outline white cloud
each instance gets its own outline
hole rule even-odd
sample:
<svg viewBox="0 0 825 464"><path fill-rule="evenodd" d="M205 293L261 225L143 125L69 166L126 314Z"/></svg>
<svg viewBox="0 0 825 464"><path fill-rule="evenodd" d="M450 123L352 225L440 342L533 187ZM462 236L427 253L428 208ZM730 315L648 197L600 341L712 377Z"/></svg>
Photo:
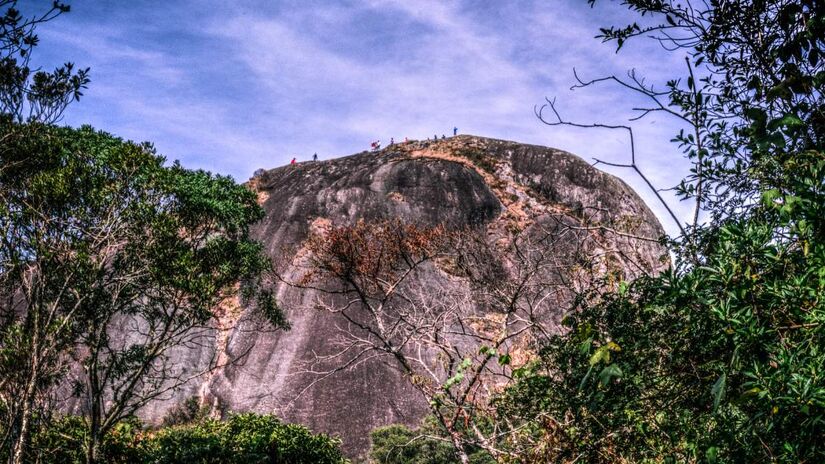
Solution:
<svg viewBox="0 0 825 464"><path fill-rule="evenodd" d="M303 3L262 4L254 8L225 8L188 17L155 6L148 18L167 17L164 27L143 28L135 24L105 25L107 16L69 24L50 38L90 61L95 81L72 121L89 122L125 137L154 140L160 151L189 165L229 173L243 179L256 168L283 165L294 155L306 158L316 151L323 157L349 154L366 148L373 138L422 138L449 132L455 124L462 132L554 146L579 154L621 163L627 156L627 140L622 133L544 127L533 115L533 105L542 103L544 96L556 96L565 117L582 122L625 122L639 99L616 87L605 85L569 92L573 66L590 78L636 67L656 82L681 73L679 58L669 58L652 44L630 44L620 53L592 38L601 24L621 21L620 14L604 17L602 13L619 11L616 6L591 11L578 0L480 4L468 1L365 0L354 5ZM671 187L686 171L686 166L663 154L676 152L667 141L676 129L673 122L660 118L636 123L639 162L658 186ZM631 182L668 227L668 219L641 181L626 172L612 170ZM652 62L651 56L667 58Z"/></svg>

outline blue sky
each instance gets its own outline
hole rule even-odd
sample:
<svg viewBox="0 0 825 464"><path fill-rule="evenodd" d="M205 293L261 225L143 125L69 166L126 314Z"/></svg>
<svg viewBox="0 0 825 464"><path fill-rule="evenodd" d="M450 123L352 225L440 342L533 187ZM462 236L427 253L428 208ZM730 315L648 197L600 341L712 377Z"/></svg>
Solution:
<svg viewBox="0 0 825 464"><path fill-rule="evenodd" d="M574 66L585 78L625 73L633 67L653 84L684 74L684 61L648 41L631 42L620 52L594 38L600 26L623 23L633 18L615 2L605 1L592 10L584 0L471 1L467 0L257 1L154 1L78 0L71 2L73 12L39 28L41 43L34 60L46 68L67 60L91 69L92 81L82 100L70 107L62 123L75 126L86 123L128 139L153 142L160 153L193 168L202 168L246 180L256 168L277 168L295 156L304 161L317 152L321 158L343 156L367 149L370 141L448 135L454 125L460 132L550 146L567 150L589 160L596 157L623 163L629 155L626 133L545 126L533 115L533 106L555 96L565 118L585 122L624 123L644 100L610 84L572 91ZM658 187L672 187L688 170L677 147L668 142L679 127L663 116L635 122L638 162ZM636 188L671 233L675 227L640 180L626 170L609 169ZM24 10L46 8L51 1L26 0ZM685 221L689 218L690 204L674 205Z"/></svg>

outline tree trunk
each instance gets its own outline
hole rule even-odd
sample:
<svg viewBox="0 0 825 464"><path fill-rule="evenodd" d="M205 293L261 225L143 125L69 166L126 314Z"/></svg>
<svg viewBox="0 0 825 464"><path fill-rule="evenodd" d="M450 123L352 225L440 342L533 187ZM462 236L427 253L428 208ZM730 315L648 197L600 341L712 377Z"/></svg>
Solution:
<svg viewBox="0 0 825 464"><path fill-rule="evenodd" d="M23 462L25 447L25 443L28 439L29 417L30 415L27 411L28 408L24 406L24 409L22 413L20 429L15 440L12 454L10 458L11 464L22 464Z"/></svg>
<svg viewBox="0 0 825 464"><path fill-rule="evenodd" d="M457 435L451 433L451 439L456 453L461 463L462 464L469 464L469 457L464 449L460 439Z"/></svg>
<svg viewBox="0 0 825 464"><path fill-rule="evenodd" d="M97 349L93 353L93 362L89 370L89 403L90 408L89 419L89 437L86 444L86 464L95 464L99 456L99 451L101 436L101 423L102 409L101 401L102 397L100 393L97 372Z"/></svg>
<svg viewBox="0 0 825 464"><path fill-rule="evenodd" d="M86 464L96 464L99 456L100 438L96 435L91 435L87 443L86 456Z"/></svg>
<svg viewBox="0 0 825 464"><path fill-rule="evenodd" d="M25 451L26 445L30 431L32 412L34 404L34 399L36 379L36 366L33 366L32 375L29 380L22 403L22 409L20 415L20 427L14 445L12 454L9 461L13 464L23 464L25 456Z"/></svg>
<svg viewBox="0 0 825 464"><path fill-rule="evenodd" d="M88 440L86 440L86 448L85 452L86 464L95 464L98 458L98 451L100 442L99 425L96 416L93 411L91 418L91 421Z"/></svg>

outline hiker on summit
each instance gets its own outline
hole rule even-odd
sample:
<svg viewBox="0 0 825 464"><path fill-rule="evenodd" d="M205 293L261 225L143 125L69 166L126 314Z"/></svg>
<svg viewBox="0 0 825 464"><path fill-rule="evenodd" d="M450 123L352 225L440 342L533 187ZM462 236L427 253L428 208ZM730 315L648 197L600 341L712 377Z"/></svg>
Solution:
<svg viewBox="0 0 825 464"><path fill-rule="evenodd" d="M318 158L317 152L313 154L313 161L316 162L317 162Z"/></svg>
<svg viewBox="0 0 825 464"><path fill-rule="evenodd" d="M296 157L293 157L290 163L291 164L296 164Z"/></svg>
<svg viewBox="0 0 825 464"><path fill-rule="evenodd" d="M390 146L394 145L394 139L392 136L389 143L389 147Z"/></svg>
<svg viewBox="0 0 825 464"><path fill-rule="evenodd" d="M454 126L453 131L454 136L458 135L457 134L457 132L458 128Z"/></svg>
<svg viewBox="0 0 825 464"><path fill-rule="evenodd" d="M377 140L373 142L372 141L371 146L372 150L376 151L380 149L380 144L381 146L380 140Z"/></svg>

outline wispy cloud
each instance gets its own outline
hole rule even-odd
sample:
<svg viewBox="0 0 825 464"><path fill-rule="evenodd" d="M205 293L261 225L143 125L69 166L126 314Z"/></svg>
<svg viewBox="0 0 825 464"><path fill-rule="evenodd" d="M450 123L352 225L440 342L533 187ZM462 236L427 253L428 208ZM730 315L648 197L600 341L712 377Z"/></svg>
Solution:
<svg viewBox="0 0 825 464"><path fill-rule="evenodd" d="M628 153L627 137L617 132L548 128L533 116L533 106L554 95L566 117L581 121L626 122L639 98L611 85L570 91L574 67L587 77L623 72L635 66L655 83L681 73L679 58L668 58L652 44L630 44L621 54L593 39L599 26L623 21L621 10L614 4L593 11L577 0L501 2L376 0L331 2L284 1L224 6L209 10L189 1L154 4L110 2L99 8L80 9L44 28L44 48L50 61L69 58L92 69L94 79L86 97L68 113L67 124L89 123L127 138L155 141L159 151L190 166L206 168L244 179L256 168L282 165L295 155L306 159L315 151L324 158L364 150L372 139L421 138L449 132L455 124L462 132L554 146L574 152L585 158L596 157L621 162ZM659 186L672 186L687 171L667 141L677 129L672 120L651 119L636 125L640 162ZM667 225L665 214L639 180L619 171L638 190ZM687 218L687 205L680 209Z"/></svg>

